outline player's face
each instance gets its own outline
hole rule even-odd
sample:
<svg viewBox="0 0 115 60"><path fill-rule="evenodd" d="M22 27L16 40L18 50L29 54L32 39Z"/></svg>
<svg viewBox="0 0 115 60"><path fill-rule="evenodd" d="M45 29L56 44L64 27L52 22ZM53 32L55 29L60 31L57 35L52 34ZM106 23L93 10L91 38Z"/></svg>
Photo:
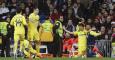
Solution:
<svg viewBox="0 0 115 60"><path fill-rule="evenodd" d="M39 13L39 9L35 9L34 11L36 15L37 14Z"/></svg>
<svg viewBox="0 0 115 60"><path fill-rule="evenodd" d="M92 28L91 27L90 25L86 25L86 29L88 30Z"/></svg>
<svg viewBox="0 0 115 60"><path fill-rule="evenodd" d="M84 27L83 26L79 26L79 30L83 31L84 29Z"/></svg>

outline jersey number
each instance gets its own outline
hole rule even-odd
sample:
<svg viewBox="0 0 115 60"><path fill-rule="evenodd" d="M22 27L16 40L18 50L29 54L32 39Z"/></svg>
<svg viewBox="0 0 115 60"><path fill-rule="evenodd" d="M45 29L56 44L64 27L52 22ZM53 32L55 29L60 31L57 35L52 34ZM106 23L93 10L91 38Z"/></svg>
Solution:
<svg viewBox="0 0 115 60"><path fill-rule="evenodd" d="M21 26L22 22L20 20L16 20L16 26Z"/></svg>

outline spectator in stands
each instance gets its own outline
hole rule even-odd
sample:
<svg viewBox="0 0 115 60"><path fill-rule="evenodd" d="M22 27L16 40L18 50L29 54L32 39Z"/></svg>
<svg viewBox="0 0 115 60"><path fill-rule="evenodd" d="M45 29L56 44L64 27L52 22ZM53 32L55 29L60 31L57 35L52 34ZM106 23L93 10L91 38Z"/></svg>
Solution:
<svg viewBox="0 0 115 60"><path fill-rule="evenodd" d="M12 2L11 5L12 6L9 6L11 17L12 17L16 14L16 10L17 6L16 2Z"/></svg>
<svg viewBox="0 0 115 60"><path fill-rule="evenodd" d="M66 3L62 5L61 12L64 18L64 25L66 23L68 18L67 19L68 13L68 8Z"/></svg>
<svg viewBox="0 0 115 60"><path fill-rule="evenodd" d="M99 36L99 40L108 40L108 35L106 29L106 27L105 26L101 26L101 30L100 30L102 34Z"/></svg>
<svg viewBox="0 0 115 60"><path fill-rule="evenodd" d="M88 19L87 21L87 25L88 24L92 26L93 25L93 21L90 19Z"/></svg>
<svg viewBox="0 0 115 60"><path fill-rule="evenodd" d="M84 12L85 8L84 7L80 2L81 1L78 2L73 4L72 13L71 17L73 21L75 26L78 24L79 20L79 19L84 17Z"/></svg>
<svg viewBox="0 0 115 60"><path fill-rule="evenodd" d="M96 16L100 6L99 5L99 1L97 0L92 0L92 4L90 9L91 9L93 17L94 16Z"/></svg>
<svg viewBox="0 0 115 60"><path fill-rule="evenodd" d="M93 25L97 28L95 29L99 30L101 25L99 20L97 19L95 19L94 22L94 24Z"/></svg>
<svg viewBox="0 0 115 60"><path fill-rule="evenodd" d="M53 12L50 17L51 17L51 18L53 22L54 24L55 22L55 20L59 19L60 13L56 10L58 9L54 9Z"/></svg>
<svg viewBox="0 0 115 60"><path fill-rule="evenodd" d="M26 18L29 16L30 12L30 11L29 7L26 7L25 9L25 13L24 11Z"/></svg>
<svg viewBox="0 0 115 60"><path fill-rule="evenodd" d="M75 31L76 30L74 25L73 24L72 20L68 20L68 22L66 26L66 29L71 32ZM73 38L74 36L70 34L70 37Z"/></svg>
<svg viewBox="0 0 115 60"><path fill-rule="evenodd" d="M101 21L103 16L101 12L100 11L96 17L101 23Z"/></svg>
<svg viewBox="0 0 115 60"><path fill-rule="evenodd" d="M9 11L8 7L6 7L5 3L2 3L1 7L0 8L0 15L7 15L7 14Z"/></svg>
<svg viewBox="0 0 115 60"><path fill-rule="evenodd" d="M112 21L111 16L108 16L106 20L106 27L107 29L111 29L111 19Z"/></svg>

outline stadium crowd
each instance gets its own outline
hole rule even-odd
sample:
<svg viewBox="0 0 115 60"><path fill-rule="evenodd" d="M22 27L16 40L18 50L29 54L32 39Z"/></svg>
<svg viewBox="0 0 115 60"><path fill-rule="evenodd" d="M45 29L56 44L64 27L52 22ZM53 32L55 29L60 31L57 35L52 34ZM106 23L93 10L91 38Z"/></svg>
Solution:
<svg viewBox="0 0 115 60"><path fill-rule="evenodd" d="M88 44L89 43L95 40L109 40L113 42L111 44L115 42L115 1L113 0L2 0L0 2L0 37L2 41L0 45L1 52L0 56L4 56L4 49L6 52L6 56L10 57L11 46L9 46L13 43L12 41L14 38L14 29L10 24L12 23L10 23L12 19L16 14L17 10L17 8L21 8L22 12L22 14L26 19L27 24L29 21L29 15L35 10L35 6L37 6L39 10L39 21L41 25L39 25L38 29L39 35L38 35L40 39L41 45L47 45L48 49L48 53L53 54L54 54L54 57L58 56L61 57L63 53L68 53L68 49L69 51L72 47L70 46L75 42L76 44L76 41L72 41L74 40L78 40L77 37L71 34L69 34L64 31L63 32L63 25L65 28L64 27L65 31L66 29L71 32L79 30L78 26L80 23L84 23L79 26L88 26L92 28L91 29L98 33L102 33L99 36L95 37L88 37L87 40ZM110 57L111 55L111 46L108 48L105 49L110 49L110 55L105 56L105 55L102 56L106 57ZM8 23L7 25L3 24L3 27L2 24L3 22L7 22ZM46 31L50 31L49 33L47 32L46 34ZM49 28L52 30L47 30ZM24 32L27 32L27 28L26 31ZM102 52L105 54L107 53ZM28 37L26 36L25 36L26 38ZM89 45L91 45L90 43ZM93 45L95 45L94 43ZM88 39L89 38L89 41ZM68 46L70 47L67 47Z"/></svg>

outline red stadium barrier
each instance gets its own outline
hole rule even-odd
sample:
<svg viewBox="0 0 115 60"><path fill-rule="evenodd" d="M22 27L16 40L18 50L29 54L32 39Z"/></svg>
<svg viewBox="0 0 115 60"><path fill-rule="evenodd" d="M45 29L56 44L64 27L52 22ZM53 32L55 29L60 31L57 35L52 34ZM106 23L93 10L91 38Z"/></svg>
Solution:
<svg viewBox="0 0 115 60"><path fill-rule="evenodd" d="M42 54L43 58L53 58L53 54Z"/></svg>

